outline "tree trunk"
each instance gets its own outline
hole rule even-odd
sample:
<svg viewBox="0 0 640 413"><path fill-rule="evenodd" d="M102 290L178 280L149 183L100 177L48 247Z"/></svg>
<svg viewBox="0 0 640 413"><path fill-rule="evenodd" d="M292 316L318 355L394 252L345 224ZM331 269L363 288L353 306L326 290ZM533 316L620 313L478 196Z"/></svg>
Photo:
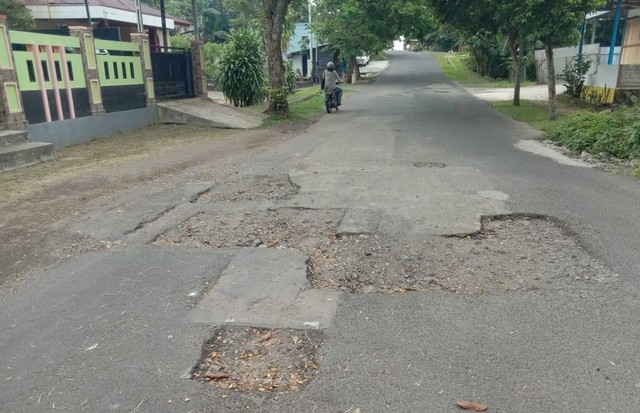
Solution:
<svg viewBox="0 0 640 413"><path fill-rule="evenodd" d="M356 56L350 56L349 58L350 72L350 77L352 80L354 73L356 80L360 79L359 66L358 67Z"/></svg>
<svg viewBox="0 0 640 413"><path fill-rule="evenodd" d="M520 93L522 77L522 48L520 39L516 39L513 41L509 40L510 46L510 50L512 58L513 66L514 90L513 106L520 106Z"/></svg>
<svg viewBox="0 0 640 413"><path fill-rule="evenodd" d="M550 119L555 121L558 117L558 114L556 100L556 77L554 61L553 42L548 39L545 43L545 50L547 62L548 72L549 113Z"/></svg>
<svg viewBox="0 0 640 413"><path fill-rule="evenodd" d="M269 111L270 113L287 115L289 109L285 93L285 100L273 98L280 95L273 91L282 90L285 86L285 69L282 57L282 44L281 44L285 18L290 4L292 0L263 0L263 5L265 13L267 28L266 35L267 37L266 42L269 77L269 85L271 90L269 102Z"/></svg>

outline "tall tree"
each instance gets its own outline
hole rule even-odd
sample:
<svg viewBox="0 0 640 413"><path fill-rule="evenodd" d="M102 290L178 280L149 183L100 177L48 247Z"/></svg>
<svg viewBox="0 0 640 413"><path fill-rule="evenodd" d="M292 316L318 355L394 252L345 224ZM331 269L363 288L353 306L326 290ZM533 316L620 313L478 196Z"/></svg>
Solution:
<svg viewBox="0 0 640 413"><path fill-rule="evenodd" d="M273 113L286 114L289 112L286 89L285 68L283 60L282 45L282 40L285 24L285 19L288 13L292 0L262 0L263 9L266 20L266 44L268 64L269 80L271 91L269 101L269 111Z"/></svg>
<svg viewBox="0 0 640 413"><path fill-rule="evenodd" d="M365 2L360 0L317 0L312 21L313 30L320 40L327 43L350 60L350 70L357 72L356 56L364 52L375 53L384 50L387 45L397 37L399 24L394 17L394 3L387 0L373 0Z"/></svg>
<svg viewBox="0 0 640 413"><path fill-rule="evenodd" d="M8 25L10 29L19 30L25 30L33 28L35 26L31 11L19 0L0 0L0 9L1 13L6 15L8 19Z"/></svg>
<svg viewBox="0 0 640 413"><path fill-rule="evenodd" d="M269 83L269 113L288 115L288 107L285 75L286 71L283 59L283 46L293 30L293 25L287 20L296 14L289 11L295 12L304 0L225 0L229 7L238 18L235 24L240 24L244 27L259 31L264 34L266 52L267 56Z"/></svg>
<svg viewBox="0 0 640 413"><path fill-rule="evenodd" d="M530 22L531 16L531 11L527 2L523 0L430 0L436 15L443 23L447 24L468 35L481 39L495 39L498 35L505 39L511 56L514 84L514 92L513 105L520 106L520 92L523 67L522 63L524 46L523 41L532 30Z"/></svg>
<svg viewBox="0 0 640 413"><path fill-rule="evenodd" d="M584 21L586 14L606 5L609 1L603 0L526 0L531 13L531 20L536 33L543 41L547 60L548 72L549 104L549 113L552 120L557 119L558 113L556 99L556 78L553 48L570 44L575 44L578 38L580 24Z"/></svg>

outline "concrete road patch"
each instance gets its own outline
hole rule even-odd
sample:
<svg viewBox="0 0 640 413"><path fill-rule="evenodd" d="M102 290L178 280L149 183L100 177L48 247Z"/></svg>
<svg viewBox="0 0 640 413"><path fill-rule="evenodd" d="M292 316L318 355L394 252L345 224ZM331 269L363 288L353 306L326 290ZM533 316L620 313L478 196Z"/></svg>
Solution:
<svg viewBox="0 0 640 413"><path fill-rule="evenodd" d="M150 188L131 192L123 199L116 201L85 215L73 225L73 229L80 233L90 235L97 239L117 240L134 231L142 225L153 221L166 212L181 204L194 201L199 195L205 192L211 187L211 183L188 183L179 186L167 189Z"/></svg>
<svg viewBox="0 0 640 413"><path fill-rule="evenodd" d="M337 308L337 301L340 296L336 293L311 289L307 279L307 256L298 251L287 249L247 249L236 256L205 299L194 309L190 312L187 318L190 322L217 325L229 324L273 328L299 328L315 329L329 326Z"/></svg>
<svg viewBox="0 0 640 413"><path fill-rule="evenodd" d="M541 156L547 157L560 164L570 166L574 166L586 168L590 168L593 166L585 162L569 158L561 153L556 151L540 142L535 140L520 140L513 146L518 149Z"/></svg>

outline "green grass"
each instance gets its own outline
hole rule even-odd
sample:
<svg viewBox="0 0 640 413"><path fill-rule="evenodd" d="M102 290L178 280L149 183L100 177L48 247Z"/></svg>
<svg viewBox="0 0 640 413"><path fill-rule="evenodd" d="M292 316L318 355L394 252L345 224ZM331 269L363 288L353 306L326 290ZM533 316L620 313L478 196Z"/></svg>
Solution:
<svg viewBox="0 0 640 413"><path fill-rule="evenodd" d="M511 100L507 101L502 101L493 103L493 107L499 111L511 117L516 120L530 124L538 130L545 131L550 127L553 122L549 118L549 111L547 106L543 104L539 104L524 100L521 101L521 105L517 107L513 105Z"/></svg>
<svg viewBox="0 0 640 413"><path fill-rule="evenodd" d="M507 80L496 80L481 76L469 68L465 62L469 55L466 53L456 53L452 55L445 53L436 53L436 57L446 75L452 80L459 82L466 86L472 87L491 88L510 88L515 85ZM532 85L533 82L522 82L522 86Z"/></svg>
<svg viewBox="0 0 640 413"><path fill-rule="evenodd" d="M553 121L548 120L548 110L546 102L536 102L522 101L520 107L514 107L510 102L497 102L492 105L499 111L506 114L519 121L526 122L544 132L547 138L577 154L587 151L595 157L605 159L609 157L626 160L633 159L640 159L640 107L623 107L606 110L588 105L583 102L563 95L558 97L559 120ZM640 176L640 168L624 171L635 176Z"/></svg>
<svg viewBox="0 0 640 413"><path fill-rule="evenodd" d="M540 130L545 132L553 125L554 121L549 120L549 113L547 101L533 101L521 100L521 104L519 107L513 106L512 101L506 101L494 102L493 107L497 110L519 121L528 123ZM557 105L560 118L583 114L589 112L594 112L597 108L585 101L562 94L557 96Z"/></svg>
<svg viewBox="0 0 640 413"><path fill-rule="evenodd" d="M302 88L296 90L294 94L289 96L288 100L290 105L293 105L305 100L318 93L319 93L319 86L313 86L311 87ZM268 102L264 102L259 104L248 107L250 109L262 113L266 111L268 107Z"/></svg>
<svg viewBox="0 0 640 413"><path fill-rule="evenodd" d="M318 85L313 86L297 90L295 94L289 96L289 108L290 112L288 117L277 115L272 115L264 121L263 126L269 126L285 120L290 121L296 121L310 119L321 113L325 110L324 101L324 95L319 89ZM267 109L268 105L266 102L259 105L250 106L250 109L263 112ZM344 92L344 96L354 93L354 89L348 86L342 86Z"/></svg>

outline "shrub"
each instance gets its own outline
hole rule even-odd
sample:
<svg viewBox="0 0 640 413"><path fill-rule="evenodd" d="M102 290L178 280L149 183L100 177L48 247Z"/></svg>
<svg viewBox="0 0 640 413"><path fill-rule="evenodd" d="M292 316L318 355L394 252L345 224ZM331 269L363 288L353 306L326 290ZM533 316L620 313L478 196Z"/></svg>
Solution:
<svg viewBox="0 0 640 413"><path fill-rule="evenodd" d="M285 76L286 90L288 94L293 94L297 86L297 76L294 64L292 60L288 60L284 62L285 64Z"/></svg>
<svg viewBox="0 0 640 413"><path fill-rule="evenodd" d="M170 43L172 47L187 49L190 49L193 36L189 34L181 34L179 35L175 35L170 37Z"/></svg>
<svg viewBox="0 0 640 413"><path fill-rule="evenodd" d="M562 118L549 127L547 134L550 139L571 150L578 153L585 151L597 155L604 154L623 159L640 158L640 107L630 108L622 108L614 111L602 112L591 112L577 116Z"/></svg>
<svg viewBox="0 0 640 413"><path fill-rule="evenodd" d="M226 98L230 100L236 107L249 106L263 101L266 96L266 62L261 39L253 32L245 30L237 30L232 32L223 47L222 52L216 64L217 79Z"/></svg>
<svg viewBox="0 0 640 413"><path fill-rule="evenodd" d="M585 81L585 76L591 66L591 61L579 55L574 61L567 65L560 77L564 82L566 89L565 93L573 97L577 98L581 97Z"/></svg>
<svg viewBox="0 0 640 413"><path fill-rule="evenodd" d="M213 79L217 78L216 73L216 63L220 56L221 56L224 45L219 43L208 42L204 44L205 71L208 78Z"/></svg>

